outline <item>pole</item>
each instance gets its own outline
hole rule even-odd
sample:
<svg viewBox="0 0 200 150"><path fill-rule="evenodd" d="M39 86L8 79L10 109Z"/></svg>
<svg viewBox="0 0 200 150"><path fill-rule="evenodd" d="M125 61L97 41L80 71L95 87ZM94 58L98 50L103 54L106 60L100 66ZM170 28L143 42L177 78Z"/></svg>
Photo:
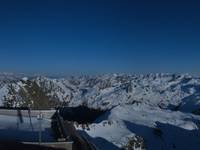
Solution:
<svg viewBox="0 0 200 150"><path fill-rule="evenodd" d="M39 126L39 134L38 132L39 136L39 145L41 145L42 141L42 119L43 117L41 111L40 111L38 116Z"/></svg>
<svg viewBox="0 0 200 150"><path fill-rule="evenodd" d="M28 109L29 119L32 131L33 131L33 126L31 116L31 108L29 106Z"/></svg>

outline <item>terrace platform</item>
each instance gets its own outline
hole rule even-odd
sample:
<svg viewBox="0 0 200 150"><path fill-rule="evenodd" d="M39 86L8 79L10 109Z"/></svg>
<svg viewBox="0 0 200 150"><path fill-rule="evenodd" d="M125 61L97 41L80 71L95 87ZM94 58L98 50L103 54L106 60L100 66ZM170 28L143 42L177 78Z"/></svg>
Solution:
<svg viewBox="0 0 200 150"><path fill-rule="evenodd" d="M72 148L73 142L68 139L66 133L67 135L66 130L59 118L56 118L59 116L54 116L54 118L52 121L52 116L54 115L56 111L54 110L32 110L31 112L27 110L4 109L0 109L0 141L14 141L32 145L38 145L55 148L61 148L67 150L72 150ZM64 139L61 141L59 141L58 137L60 136ZM57 125L53 127L52 126L52 122ZM61 132L66 132L64 133Z"/></svg>

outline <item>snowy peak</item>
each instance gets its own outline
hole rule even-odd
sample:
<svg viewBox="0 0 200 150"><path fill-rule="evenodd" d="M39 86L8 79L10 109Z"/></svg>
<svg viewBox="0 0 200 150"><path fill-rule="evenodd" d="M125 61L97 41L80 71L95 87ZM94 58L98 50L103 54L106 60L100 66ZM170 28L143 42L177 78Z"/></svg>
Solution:
<svg viewBox="0 0 200 150"><path fill-rule="evenodd" d="M122 74L120 75L115 74L111 75L85 76L55 79L41 76L32 78L22 77L20 79L16 77L10 78L0 78L1 85L0 87L5 89L7 87L13 86L12 88L6 89L16 96L20 97L22 96L17 95L20 88L26 91L27 87L32 83L38 88L51 100L57 101L70 106L86 105L89 107L105 109L110 109L116 106L123 104L129 104L140 103L147 104L153 106L158 106L164 109L176 109L188 112L194 111L199 105L200 95L199 97L200 89L200 78L191 76L187 74L182 75L170 74L162 74L130 75ZM4 94L0 94L3 95L0 97L1 101L4 101ZM14 81L11 79L15 79Z"/></svg>

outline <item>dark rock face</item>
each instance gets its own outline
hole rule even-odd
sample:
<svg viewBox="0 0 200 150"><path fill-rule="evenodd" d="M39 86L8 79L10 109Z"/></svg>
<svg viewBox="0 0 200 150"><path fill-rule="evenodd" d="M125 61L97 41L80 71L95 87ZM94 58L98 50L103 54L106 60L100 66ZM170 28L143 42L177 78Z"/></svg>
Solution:
<svg viewBox="0 0 200 150"><path fill-rule="evenodd" d="M122 149L127 150L133 150L137 149L146 150L146 147L145 142L143 138L139 136L134 137L130 138L129 139L127 145L123 147L125 148Z"/></svg>
<svg viewBox="0 0 200 150"><path fill-rule="evenodd" d="M69 121L73 121L77 122L81 124L90 123L94 122L98 117L102 115L105 111L93 109L91 109L85 106L81 106L77 107L65 107L60 109L60 114L63 118L65 120Z"/></svg>

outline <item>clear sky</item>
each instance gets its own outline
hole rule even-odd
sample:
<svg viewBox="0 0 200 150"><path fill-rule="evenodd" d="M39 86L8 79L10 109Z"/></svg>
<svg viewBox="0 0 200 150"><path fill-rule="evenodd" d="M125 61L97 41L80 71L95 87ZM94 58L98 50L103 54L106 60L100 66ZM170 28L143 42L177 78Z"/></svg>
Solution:
<svg viewBox="0 0 200 150"><path fill-rule="evenodd" d="M66 0L2 0L0 3L0 71L11 72L36 73L47 73L51 74L68 73L107 73L120 72L137 73L160 72L177 72L200 73L200 2L196 1L162 0L157 1L143 0L93 0L89 1L85 0L74 0L70 1Z"/></svg>

